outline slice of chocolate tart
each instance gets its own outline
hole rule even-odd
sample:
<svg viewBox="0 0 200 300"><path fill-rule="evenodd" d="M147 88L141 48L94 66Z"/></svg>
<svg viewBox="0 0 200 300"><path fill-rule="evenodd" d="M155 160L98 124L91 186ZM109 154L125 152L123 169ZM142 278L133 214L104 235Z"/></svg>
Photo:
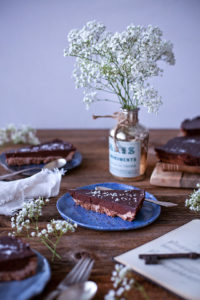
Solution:
<svg viewBox="0 0 200 300"><path fill-rule="evenodd" d="M47 163L56 159L60 158L64 158L68 161L72 160L73 157L76 150L72 143L64 142L61 140L53 140L53 141L42 143L38 145L34 146L31 146L20 148L16 150L5 152L6 160L7 164L10 166L16 166L34 164Z"/></svg>
<svg viewBox="0 0 200 300"><path fill-rule="evenodd" d="M114 190L110 191L106 190L92 190L78 189L76 190L67 190L73 198L76 204L81 206L86 209L101 213L104 213L112 217L118 216L124 220L131 221L136 217L136 215L142 206L145 198L145 190Z"/></svg>
<svg viewBox="0 0 200 300"><path fill-rule="evenodd" d="M176 137L170 140L164 145L160 147L156 147L155 150L157 155L160 160L160 161L169 163L185 165L198 166L200 165L200 136L185 136L183 137Z"/></svg>
<svg viewBox="0 0 200 300"><path fill-rule="evenodd" d="M200 116L198 116L192 119L188 119L184 120L181 124L181 129L185 135L189 136L198 135L200 136Z"/></svg>
<svg viewBox="0 0 200 300"><path fill-rule="evenodd" d="M29 244L21 242L23 241L14 237L5 236L0 238L0 281L4 281L21 280L33 275L36 273L38 260L36 255L30 248Z"/></svg>

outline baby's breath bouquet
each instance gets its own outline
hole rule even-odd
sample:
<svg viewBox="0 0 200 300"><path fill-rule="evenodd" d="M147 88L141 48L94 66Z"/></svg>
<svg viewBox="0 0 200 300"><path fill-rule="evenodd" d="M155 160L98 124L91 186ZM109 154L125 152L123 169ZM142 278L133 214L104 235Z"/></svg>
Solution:
<svg viewBox="0 0 200 300"><path fill-rule="evenodd" d="M76 58L76 62L73 74L77 88L82 88L84 95L83 101L88 109L92 103L99 101L110 101L118 103L122 109L111 116L110 114L103 117L111 117L117 119L117 125L110 131L109 138L109 169L111 174L122 179L126 178L137 180L142 179L145 173L147 164L148 136L148 130L138 123L138 113L139 107L143 106L147 108L148 112L157 112L162 103L161 98L158 93L150 83L150 79L155 76L162 75L163 71L158 64L159 61L164 61L172 66L175 62L172 43L162 38L162 32L158 27L148 26L139 26L131 25L127 27L125 31L113 33L107 31L104 25L95 21L88 22L81 30L75 29L70 31L68 35L68 48L64 50L64 56L71 56ZM95 119L103 116L93 116Z"/></svg>
<svg viewBox="0 0 200 300"><path fill-rule="evenodd" d="M35 145L39 144L40 142L36 135L36 130L31 127L27 125L22 125L21 127L17 127L13 124L9 124L4 128L0 128L0 146L11 143L15 144L24 143Z"/></svg>
<svg viewBox="0 0 200 300"><path fill-rule="evenodd" d="M172 66L175 62L172 43L162 38L162 32L158 27L148 26L139 26L131 25L127 27L125 31L113 33L106 31L106 27L102 24L96 21L89 21L81 30L75 29L71 30L68 35L68 48L64 50L64 56L71 56L76 57L76 62L73 74L77 88L84 88L84 94L83 100L88 108L91 103L102 100L118 102L122 109L127 109L131 110L143 106L147 107L149 112L157 112L161 103L161 98L158 94L158 92L146 81L155 76L162 75L163 70L158 65L158 61L164 61ZM107 92L110 95L116 96L116 99L110 98L101 98L99 91Z"/></svg>
<svg viewBox="0 0 200 300"><path fill-rule="evenodd" d="M61 259L61 256L55 251L62 236L68 232L74 232L78 224L73 224L68 221L62 220L51 220L47 223L46 228L40 228L39 223L39 219L42 214L42 210L45 205L49 202L49 199L44 199L40 197L38 199L25 202L22 209L18 211L15 215L11 217L11 224L12 232L9 233L10 236L19 236L25 233L29 239L37 238L40 242L48 248L52 254L52 261L54 261L55 257Z"/></svg>
<svg viewBox="0 0 200 300"><path fill-rule="evenodd" d="M107 295L104 298L104 300L120 300L133 299L130 293L134 289L139 291L141 294L142 298L146 300L150 300L150 299L145 290L143 286L133 278L131 269L125 266L116 263L114 271L113 270L111 280L113 283L113 289L109 291ZM136 296L135 299L137 298Z"/></svg>
<svg viewBox="0 0 200 300"><path fill-rule="evenodd" d="M185 206L189 208L189 209L193 211L200 212L200 183L198 183L197 186L197 190L194 190L191 194L188 199L185 200Z"/></svg>

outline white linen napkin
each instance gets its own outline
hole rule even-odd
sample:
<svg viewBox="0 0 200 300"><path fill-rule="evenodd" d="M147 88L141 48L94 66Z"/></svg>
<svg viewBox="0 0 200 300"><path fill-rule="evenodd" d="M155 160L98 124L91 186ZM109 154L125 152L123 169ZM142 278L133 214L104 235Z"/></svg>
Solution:
<svg viewBox="0 0 200 300"><path fill-rule="evenodd" d="M53 171L46 169L42 169L39 173L27 178L8 182L0 181L0 214L7 215L11 215L16 210L22 208L24 201L34 199L41 197L47 198L57 196L59 194L61 178L65 171L56 169Z"/></svg>

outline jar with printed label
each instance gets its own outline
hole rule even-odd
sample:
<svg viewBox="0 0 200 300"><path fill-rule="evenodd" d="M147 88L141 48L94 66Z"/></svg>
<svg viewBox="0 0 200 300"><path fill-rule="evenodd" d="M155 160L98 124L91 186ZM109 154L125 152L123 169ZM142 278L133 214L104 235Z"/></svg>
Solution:
<svg viewBox="0 0 200 300"><path fill-rule="evenodd" d="M144 178L145 173L147 165L147 157L148 147L149 133L148 129L147 129L138 122L138 113L139 109L128 110L124 109L118 114L118 122L116 127L110 130L109 139L109 170L111 174L120 179L125 180L140 180Z"/></svg>

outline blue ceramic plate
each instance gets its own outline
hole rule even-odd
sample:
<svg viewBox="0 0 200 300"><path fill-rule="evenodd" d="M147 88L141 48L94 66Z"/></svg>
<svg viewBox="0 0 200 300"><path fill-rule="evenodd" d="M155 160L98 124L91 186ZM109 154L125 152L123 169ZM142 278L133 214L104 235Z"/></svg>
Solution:
<svg viewBox="0 0 200 300"><path fill-rule="evenodd" d="M6 162L5 152L0 155L0 164L6 169L10 171L16 171L23 170L25 171L21 174L29 176L34 174L38 172L43 168L44 164L38 164L40 165L32 164L20 166L8 166ZM76 151L74 155L72 160L67 163L63 168L65 170L69 170L73 169L81 164L82 160L82 156L80 152L78 151ZM36 167L37 169L29 171L27 171L25 170L32 167Z"/></svg>
<svg viewBox="0 0 200 300"><path fill-rule="evenodd" d="M57 202L57 208L62 217L67 220L74 222L83 227L96 230L113 231L129 230L134 229L140 228L148 225L155 221L159 217L161 210L159 205L144 201L142 208L138 213L135 220L131 222L125 221L118 217L110 217L105 214L102 214L85 209L80 206L76 205L73 199L69 193L65 193ZM100 183L81 187L81 189L95 189L96 186L103 186L114 189L121 190L127 190L138 189L138 188L124 184L116 183ZM158 201L152 194L146 192L146 198L151 199Z"/></svg>
<svg viewBox="0 0 200 300"><path fill-rule="evenodd" d="M26 279L20 281L0 282L0 298L4 300L26 300L32 298L32 297L41 293L49 280L51 276L50 268L48 262L45 257L44 257L36 251L33 251L37 254L38 258L38 265L36 274Z"/></svg>

